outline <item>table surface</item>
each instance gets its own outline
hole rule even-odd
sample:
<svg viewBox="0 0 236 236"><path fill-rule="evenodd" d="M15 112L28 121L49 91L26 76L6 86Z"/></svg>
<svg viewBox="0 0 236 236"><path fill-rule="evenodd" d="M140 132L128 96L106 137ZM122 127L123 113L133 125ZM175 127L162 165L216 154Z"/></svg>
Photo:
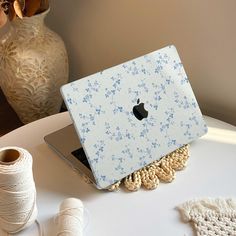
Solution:
<svg viewBox="0 0 236 236"><path fill-rule="evenodd" d="M204 117L207 123L209 128L208 134L191 144L190 149L190 157L186 169L176 173L176 179L170 184L161 183L157 189L150 191L142 189L140 191L132 193L122 190L118 192L109 192L96 190L93 185L86 184L77 173L73 170L46 145L43 139L45 135L64 127L72 122L67 112L65 112L36 121L15 130L0 138L0 147L13 145L22 147L30 151L33 157L33 169L37 192L37 202L39 213L38 218L45 231L45 235L53 236L54 228L54 217L57 213L60 204L65 198L72 197L80 198L84 203L87 210L85 216L86 226L84 230L84 236L128 236L132 235L139 236L147 235L150 236L163 235L167 236L178 235L193 235L192 230L189 224L185 224L181 219L176 207L185 201L198 198L213 197L232 197L236 196L235 180L236 176L236 127L215 119L208 117ZM31 236L38 235L35 225L18 235Z"/></svg>

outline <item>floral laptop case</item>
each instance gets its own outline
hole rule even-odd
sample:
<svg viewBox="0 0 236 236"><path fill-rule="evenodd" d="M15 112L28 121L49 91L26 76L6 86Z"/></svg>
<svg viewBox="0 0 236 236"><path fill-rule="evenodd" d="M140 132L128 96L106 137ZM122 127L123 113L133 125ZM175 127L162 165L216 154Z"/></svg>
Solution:
<svg viewBox="0 0 236 236"><path fill-rule="evenodd" d="M176 49L174 46L169 46L145 55L65 85L60 89L70 114L93 173L98 188L106 188L133 172L156 160L182 146L195 140L207 132L207 128L186 74Z"/></svg>

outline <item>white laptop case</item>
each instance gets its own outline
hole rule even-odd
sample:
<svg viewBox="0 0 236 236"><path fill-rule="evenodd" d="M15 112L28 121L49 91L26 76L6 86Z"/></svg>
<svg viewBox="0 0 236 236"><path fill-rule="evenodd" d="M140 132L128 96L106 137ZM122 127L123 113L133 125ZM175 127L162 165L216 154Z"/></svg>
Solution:
<svg viewBox="0 0 236 236"><path fill-rule="evenodd" d="M169 46L146 55L86 77L63 86L61 91L77 132L95 178L98 188L105 188L116 182L124 177L180 147L198 138L207 132L207 128L185 72L175 47ZM140 120L135 117L133 111L133 107L139 104L141 110L142 104L148 112L148 117Z"/></svg>

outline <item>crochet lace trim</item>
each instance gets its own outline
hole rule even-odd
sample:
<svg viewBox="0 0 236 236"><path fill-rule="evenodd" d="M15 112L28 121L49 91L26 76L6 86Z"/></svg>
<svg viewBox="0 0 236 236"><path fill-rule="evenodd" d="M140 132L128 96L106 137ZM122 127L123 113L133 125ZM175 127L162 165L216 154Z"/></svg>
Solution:
<svg viewBox="0 0 236 236"><path fill-rule="evenodd" d="M221 236L236 235L236 201L232 199L203 199L199 200L189 201L185 203L178 207L182 217L185 222L193 222L194 228L196 230L197 236L201 236L205 235L210 236Z"/></svg>

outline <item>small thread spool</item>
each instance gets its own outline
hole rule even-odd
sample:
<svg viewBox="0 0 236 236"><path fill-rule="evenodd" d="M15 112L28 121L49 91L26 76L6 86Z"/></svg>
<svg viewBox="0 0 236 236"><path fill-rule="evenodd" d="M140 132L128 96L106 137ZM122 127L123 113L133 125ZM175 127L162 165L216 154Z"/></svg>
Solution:
<svg viewBox="0 0 236 236"><path fill-rule="evenodd" d="M60 211L57 217L57 232L56 236L82 236L83 234L83 225L84 225L83 221L84 207L82 201L78 199L74 198L68 198L63 201L60 206Z"/></svg>
<svg viewBox="0 0 236 236"><path fill-rule="evenodd" d="M36 198L36 193L32 170L32 157L30 153L26 150L22 148L16 147L5 147L0 149L0 229L8 233L14 234L22 230L33 223L36 219L37 215Z"/></svg>

